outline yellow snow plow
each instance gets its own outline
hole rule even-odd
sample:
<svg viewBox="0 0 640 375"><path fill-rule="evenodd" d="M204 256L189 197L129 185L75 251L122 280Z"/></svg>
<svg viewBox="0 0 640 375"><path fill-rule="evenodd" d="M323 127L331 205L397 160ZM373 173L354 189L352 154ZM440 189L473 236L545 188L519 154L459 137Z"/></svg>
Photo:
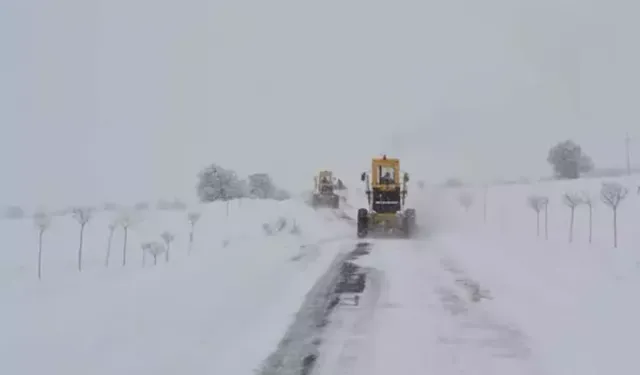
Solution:
<svg viewBox="0 0 640 375"><path fill-rule="evenodd" d="M400 161L396 158L389 158L385 155L381 158L372 159L371 172L362 172L361 179L366 185L366 192L369 208L359 208L357 218L357 236L363 238L370 234L375 235L382 235L399 236L407 238L411 237L416 226L416 211L412 208L405 208L405 201L407 194L407 184L410 176L403 172L401 181Z"/></svg>
<svg viewBox="0 0 640 375"><path fill-rule="evenodd" d="M336 187L335 183L336 179L331 171L325 170L319 172L317 176L314 178L315 182L315 186L311 204L314 208L321 207L339 208L340 204L340 197L336 192Z"/></svg>

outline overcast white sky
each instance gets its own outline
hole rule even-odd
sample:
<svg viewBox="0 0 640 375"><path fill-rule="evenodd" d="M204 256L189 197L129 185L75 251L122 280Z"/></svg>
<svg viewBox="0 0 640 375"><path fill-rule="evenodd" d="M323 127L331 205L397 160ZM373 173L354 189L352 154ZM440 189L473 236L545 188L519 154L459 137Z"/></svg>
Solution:
<svg viewBox="0 0 640 375"><path fill-rule="evenodd" d="M352 179L369 166L371 156L381 152L402 156L405 169L416 176L437 180L453 175L477 179L547 174L546 154L550 144L568 137L575 138L600 166L624 165L624 132L640 137L638 96L640 60L637 19L640 2L612 0L446 0L367 0L245 0L5 0L0 3L0 159L2 204L35 202L54 205L83 201L138 200L147 197L193 195L197 170L213 161L242 173L269 171L283 186L305 188L318 168L331 168Z"/></svg>

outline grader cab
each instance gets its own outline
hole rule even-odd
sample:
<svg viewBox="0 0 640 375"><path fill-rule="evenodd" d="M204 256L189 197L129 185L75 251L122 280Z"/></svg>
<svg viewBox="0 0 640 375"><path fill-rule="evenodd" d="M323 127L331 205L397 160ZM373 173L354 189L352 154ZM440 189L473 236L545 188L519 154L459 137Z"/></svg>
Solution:
<svg viewBox="0 0 640 375"><path fill-rule="evenodd" d="M381 158L372 159L371 172L362 172L361 179L366 185L366 192L369 208L359 208L357 219L357 231L358 237L362 238L370 234L376 234L409 237L413 234L416 224L416 214L414 208L405 208L405 201L408 193L407 188L410 176L406 173L401 174L399 158L389 158L385 155Z"/></svg>

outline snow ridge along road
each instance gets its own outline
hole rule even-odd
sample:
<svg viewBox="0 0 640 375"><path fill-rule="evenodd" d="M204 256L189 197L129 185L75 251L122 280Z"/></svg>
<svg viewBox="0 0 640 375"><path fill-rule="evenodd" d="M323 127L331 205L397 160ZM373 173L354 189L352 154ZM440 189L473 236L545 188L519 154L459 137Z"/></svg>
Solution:
<svg viewBox="0 0 640 375"><path fill-rule="evenodd" d="M458 374L514 374L531 375L544 373L537 365L527 337L516 325L497 315L483 305L492 299L491 293L461 269L459 265L432 241L381 240L373 242L372 252L354 262L367 270L367 284L358 307L345 301L338 305L325 332L317 364L313 371L313 375L331 375L335 374L370 375L395 373Z"/></svg>

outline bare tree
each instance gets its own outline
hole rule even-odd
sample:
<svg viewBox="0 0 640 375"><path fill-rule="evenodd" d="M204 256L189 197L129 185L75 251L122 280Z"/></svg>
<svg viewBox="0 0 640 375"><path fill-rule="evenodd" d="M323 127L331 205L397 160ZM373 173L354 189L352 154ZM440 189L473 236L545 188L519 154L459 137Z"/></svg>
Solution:
<svg viewBox="0 0 640 375"><path fill-rule="evenodd" d="M132 213L128 212L123 212L119 219L119 223L122 227L124 231L123 250L122 266L126 266L127 251L128 233L129 229L134 225L137 224L138 220Z"/></svg>
<svg viewBox="0 0 640 375"><path fill-rule="evenodd" d="M109 266L110 255L111 251L112 241L115 230L117 227L117 222L115 221L108 225L109 235L108 234L107 248L105 260L105 267Z"/></svg>
<svg viewBox="0 0 640 375"><path fill-rule="evenodd" d="M161 235L161 237L163 240L166 246L165 259L166 262L169 262L169 255L171 247L172 242L174 241L175 237L173 234L168 231L164 231Z"/></svg>
<svg viewBox="0 0 640 375"><path fill-rule="evenodd" d="M549 201L548 197L542 197L541 202L544 208L545 228L545 239L549 240L548 239L548 211Z"/></svg>
<svg viewBox="0 0 640 375"><path fill-rule="evenodd" d="M545 228L547 228L546 223L547 223L548 213L547 209L548 203L548 197L533 195L528 197L528 203L531 208L536 212L536 232L538 237L540 234L540 212L545 208Z"/></svg>
<svg viewBox="0 0 640 375"><path fill-rule="evenodd" d="M78 261L78 270L82 272L82 257L83 251L84 233L84 229L91 219L94 213L94 209L90 207L78 207L72 209L72 215L75 220L79 223L80 227L79 238Z"/></svg>
<svg viewBox="0 0 640 375"><path fill-rule="evenodd" d="M154 260L154 265L157 265L157 257L166 251L165 245L160 242L154 241L152 242L148 242L141 245L143 252L151 254Z"/></svg>
<svg viewBox="0 0 640 375"><path fill-rule="evenodd" d="M563 201L570 209L570 214L569 237L569 243L573 242L573 233L574 228L575 208L583 203L582 197L580 195L573 193L565 193L563 196Z"/></svg>
<svg viewBox="0 0 640 375"><path fill-rule="evenodd" d="M194 233L195 225L199 220L201 216L201 213L197 212L189 212L188 215L188 221L190 225L190 229L189 244L188 253L190 253L192 249L194 238Z"/></svg>
<svg viewBox="0 0 640 375"><path fill-rule="evenodd" d="M41 279L42 273L42 263L43 241L43 236L45 231L50 227L51 221L51 217L48 213L42 212L37 212L34 216L34 222L39 234L38 260L37 266L38 278Z"/></svg>
<svg viewBox="0 0 640 375"><path fill-rule="evenodd" d="M602 184L601 193L601 199L603 203L611 208L613 212L613 223L614 245L617 249L617 212L619 205L622 200L626 198L628 192L627 188L619 183L615 182L607 182Z"/></svg>
<svg viewBox="0 0 640 375"><path fill-rule="evenodd" d="M593 202L591 197L588 193L584 192L582 198L582 202L588 207L589 211L589 232L588 237L589 243L592 243L593 221Z"/></svg>
<svg viewBox="0 0 640 375"><path fill-rule="evenodd" d="M461 192L458 198L459 202L465 209L465 211L469 211L470 208L474 201L474 197L471 193L464 191L466 192Z"/></svg>
<svg viewBox="0 0 640 375"><path fill-rule="evenodd" d="M149 241L144 243L141 243L142 257L142 267L145 267L146 263L146 255L149 249L150 245Z"/></svg>

